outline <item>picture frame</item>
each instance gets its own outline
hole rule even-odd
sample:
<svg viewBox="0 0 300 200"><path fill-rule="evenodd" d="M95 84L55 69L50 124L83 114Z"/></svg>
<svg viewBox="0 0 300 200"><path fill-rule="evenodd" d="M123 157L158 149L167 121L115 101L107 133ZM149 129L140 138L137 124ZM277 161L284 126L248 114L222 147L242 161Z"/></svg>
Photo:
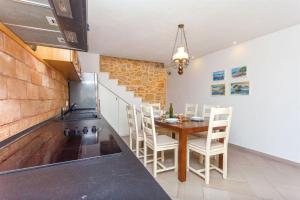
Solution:
<svg viewBox="0 0 300 200"><path fill-rule="evenodd" d="M212 77L213 81L224 81L225 79L225 70L218 70L220 71L216 71L212 73Z"/></svg>
<svg viewBox="0 0 300 200"><path fill-rule="evenodd" d="M246 77L247 75L247 66L242 66L240 67L235 67L231 69L231 77L233 78L237 78Z"/></svg>
<svg viewBox="0 0 300 200"><path fill-rule="evenodd" d="M211 95L214 96L225 96L226 92L226 85L224 84L212 84L211 87Z"/></svg>
<svg viewBox="0 0 300 200"><path fill-rule="evenodd" d="M231 83L231 87L230 91L231 95L240 95L245 96L250 94L250 85L249 81L244 81L242 82L235 82Z"/></svg>

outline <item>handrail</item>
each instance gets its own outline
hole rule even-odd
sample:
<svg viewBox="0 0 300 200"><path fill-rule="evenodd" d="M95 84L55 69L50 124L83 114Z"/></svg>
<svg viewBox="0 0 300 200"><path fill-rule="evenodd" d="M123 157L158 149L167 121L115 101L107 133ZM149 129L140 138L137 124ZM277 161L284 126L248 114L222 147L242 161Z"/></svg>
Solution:
<svg viewBox="0 0 300 200"><path fill-rule="evenodd" d="M127 104L130 105L130 103L123 98L121 97L109 88L100 82L98 80L97 82L111 92L115 95L122 100Z"/></svg>
<svg viewBox="0 0 300 200"><path fill-rule="evenodd" d="M131 103L130 103L123 98L121 97L109 88L102 83L98 81L96 82L98 83L104 87L115 95L123 101L128 105L131 105ZM138 108L136 108L136 111L139 113L141 113L141 110Z"/></svg>

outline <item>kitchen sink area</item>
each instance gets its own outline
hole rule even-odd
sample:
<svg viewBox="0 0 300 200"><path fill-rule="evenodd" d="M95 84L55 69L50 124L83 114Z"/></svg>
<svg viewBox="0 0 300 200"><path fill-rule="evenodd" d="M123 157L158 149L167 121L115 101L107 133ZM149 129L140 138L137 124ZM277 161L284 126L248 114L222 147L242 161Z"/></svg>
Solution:
<svg viewBox="0 0 300 200"><path fill-rule="evenodd" d="M61 120L66 121L73 121L86 119L85 120L93 119L97 119L99 117L95 109L75 109L77 110L70 111L62 116L61 115Z"/></svg>

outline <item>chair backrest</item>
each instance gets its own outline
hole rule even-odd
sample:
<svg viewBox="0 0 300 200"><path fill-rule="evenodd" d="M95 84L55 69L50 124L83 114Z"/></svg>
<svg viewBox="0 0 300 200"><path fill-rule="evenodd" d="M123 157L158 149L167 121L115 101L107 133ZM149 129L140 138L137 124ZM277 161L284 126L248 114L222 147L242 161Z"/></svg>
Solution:
<svg viewBox="0 0 300 200"><path fill-rule="evenodd" d="M151 103L150 105L152 106L153 110L154 117L155 116L160 116L161 114L161 107L160 103Z"/></svg>
<svg viewBox="0 0 300 200"><path fill-rule="evenodd" d="M211 108L214 107L218 108L220 106L216 105L210 105L204 104L202 110L202 117L207 120L210 118Z"/></svg>
<svg viewBox="0 0 300 200"><path fill-rule="evenodd" d="M137 120L137 114L135 105L127 105L126 107L127 113L128 125L129 129L129 133L132 137L132 134L135 134L136 138L138 138L139 132Z"/></svg>
<svg viewBox="0 0 300 200"><path fill-rule="evenodd" d="M223 108L219 108L213 107L211 109L210 115L208 132L207 139L206 149L210 149L212 140L223 139L224 139L224 147L227 147L229 138L229 134L231 125L232 113L232 107Z"/></svg>
<svg viewBox="0 0 300 200"><path fill-rule="evenodd" d="M198 104L185 104L185 115L186 117L190 117L197 116L198 108Z"/></svg>
<svg viewBox="0 0 300 200"><path fill-rule="evenodd" d="M144 136L144 142L147 142L147 140L151 140L153 143L154 148L156 145L156 135L154 119L153 108L151 105L147 105L143 104L145 105L141 105L141 112L142 124L142 128Z"/></svg>

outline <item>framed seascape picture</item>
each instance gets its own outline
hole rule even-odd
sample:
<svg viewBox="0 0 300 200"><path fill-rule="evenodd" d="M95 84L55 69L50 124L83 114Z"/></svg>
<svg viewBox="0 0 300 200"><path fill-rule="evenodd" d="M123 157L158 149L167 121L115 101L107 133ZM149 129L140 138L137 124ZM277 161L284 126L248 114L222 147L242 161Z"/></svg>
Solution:
<svg viewBox="0 0 300 200"><path fill-rule="evenodd" d="M223 70L221 71L219 71L213 72L213 81L220 81L225 79L225 71Z"/></svg>
<svg viewBox="0 0 300 200"><path fill-rule="evenodd" d="M231 95L249 95L249 81L243 81L245 82L241 82L231 83Z"/></svg>
<svg viewBox="0 0 300 200"><path fill-rule="evenodd" d="M211 95L214 96L224 96L225 94L225 84L213 84L215 85L211 85Z"/></svg>
<svg viewBox="0 0 300 200"><path fill-rule="evenodd" d="M232 78L234 78L245 77L247 74L247 66L241 66L243 67L238 67L232 68L231 72Z"/></svg>

